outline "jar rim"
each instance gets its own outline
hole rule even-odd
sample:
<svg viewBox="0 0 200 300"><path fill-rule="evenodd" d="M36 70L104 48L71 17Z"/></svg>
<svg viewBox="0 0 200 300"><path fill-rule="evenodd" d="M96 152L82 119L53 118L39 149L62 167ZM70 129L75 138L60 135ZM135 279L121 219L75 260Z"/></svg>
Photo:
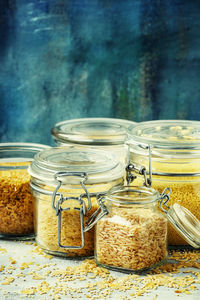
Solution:
<svg viewBox="0 0 200 300"><path fill-rule="evenodd" d="M126 138L127 132L127 128L137 123L129 120L113 118L100 118L88 118L72 119L63 121L55 124L55 126L51 129L51 133L54 138L59 141L72 143L90 145L88 144L97 145L113 145L124 144Z"/></svg>
<svg viewBox="0 0 200 300"><path fill-rule="evenodd" d="M158 201L160 197L160 195L158 191L152 188L143 186L139 187L140 186L117 186L112 188L107 192L106 199L114 203L128 205L145 205Z"/></svg>
<svg viewBox="0 0 200 300"><path fill-rule="evenodd" d="M80 147L72 146L70 147L53 147L40 152L36 154L33 162L29 168L29 173L30 175L43 181L55 182L55 175L61 172L63 173L71 174L86 173L88 178L87 182L93 183L110 181L118 179L124 176L125 171L118 157L113 153L103 150L86 148L86 150ZM73 174L70 177L71 182L75 183L80 180L74 176L72 181ZM67 175L63 177L63 182L69 182Z"/></svg>
<svg viewBox="0 0 200 300"><path fill-rule="evenodd" d="M33 150L46 149L51 147L48 145L36 143L26 142L8 142L6 143L0 143L0 150L8 149L13 150L11 149L29 150Z"/></svg>
<svg viewBox="0 0 200 300"><path fill-rule="evenodd" d="M182 156L186 155L185 150L192 151L191 152L197 150L199 155L200 145L200 121L180 120L155 120L153 121L148 121L142 122L128 128L128 139L132 143L136 142L137 144L144 145L151 145L153 149L156 149L160 151L164 151L166 155L166 150L172 150L171 155L175 155L177 150L183 151ZM181 156L181 152L177 154Z"/></svg>
<svg viewBox="0 0 200 300"><path fill-rule="evenodd" d="M15 142L10 142L8 143L0 143L0 161L1 163L8 162L17 162L19 158L21 162L22 161L29 161L34 159L35 154L43 150L51 148L50 147L50 146L42 144L35 143Z"/></svg>

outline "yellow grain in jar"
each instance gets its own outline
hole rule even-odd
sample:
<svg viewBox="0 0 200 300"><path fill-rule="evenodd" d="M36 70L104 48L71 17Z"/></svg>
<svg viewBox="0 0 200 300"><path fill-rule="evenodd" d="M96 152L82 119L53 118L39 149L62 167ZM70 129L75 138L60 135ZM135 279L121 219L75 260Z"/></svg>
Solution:
<svg viewBox="0 0 200 300"><path fill-rule="evenodd" d="M97 199L99 194L104 194L111 187L116 185L123 184L124 173L124 169L118 158L112 153L101 150L97 150L85 149L77 147L55 147L36 155L34 161L29 168L29 172L31 176L31 185L36 204L35 216L36 242L47 252L54 255L65 257L79 257L92 256L94 253L94 234L92 230L86 232L84 230L89 219L97 209Z"/></svg>
<svg viewBox="0 0 200 300"><path fill-rule="evenodd" d="M35 154L41 150L49 147L45 145L26 143L2 143L0 146L0 238L7 239L28 239L34 237L34 221L33 217L34 203L30 188L30 175L28 174L27 169L31 162Z"/></svg>
<svg viewBox="0 0 200 300"><path fill-rule="evenodd" d="M138 166L144 166L149 174L149 158L150 158L152 174L152 187L159 191L161 193L166 187L170 188L172 192L170 196L169 206L174 203L178 203L191 211L191 213L200 221L200 121L174 120L163 120L161 121L153 121L143 122L129 130L127 143L129 144L129 162ZM181 245L185 246L188 245L173 228L169 225L168 236L168 245ZM143 179L140 174L134 182L134 184L142 184Z"/></svg>

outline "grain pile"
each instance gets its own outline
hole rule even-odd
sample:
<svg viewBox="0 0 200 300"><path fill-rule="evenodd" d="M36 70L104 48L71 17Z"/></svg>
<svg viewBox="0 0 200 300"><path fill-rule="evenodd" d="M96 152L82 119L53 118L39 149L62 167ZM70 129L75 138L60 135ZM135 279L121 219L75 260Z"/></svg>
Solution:
<svg viewBox="0 0 200 300"><path fill-rule="evenodd" d="M140 275L134 274L125 274L118 272L113 272L97 266L93 259L87 259L83 261L62 260L47 255L35 244L21 242L15 244L16 253L12 249L4 240L0 249L0 291L1 299L38 299L43 300L50 299L54 300L59 299L63 300L68 299L121 299L125 300L136 299L140 296L145 299L151 300L155 299L162 300L161 290L170 297L174 298L174 295L180 296L181 299L188 295L191 299L198 299L200 286L200 253L198 250L190 251L171 251L168 262L164 265L158 267L147 274ZM17 253L23 249L23 257Z"/></svg>
<svg viewBox="0 0 200 300"><path fill-rule="evenodd" d="M1 178L0 183L0 234L4 235L17 236L21 236L26 235L33 234L34 229L33 222L33 198L30 189L30 177L26 169L22 169L6 170L1 169L0 174ZM25 164L23 163L9 163L9 165L16 166L20 166Z"/></svg>
<svg viewBox="0 0 200 300"><path fill-rule="evenodd" d="M98 264L113 267L136 271L150 268L156 265L166 258L167 252L167 247L166 243L167 237L167 222L164 216L157 212L150 209L135 208L131 209L114 207L109 214L98 222L96 226L96 249L95 257Z"/></svg>
<svg viewBox="0 0 200 300"><path fill-rule="evenodd" d="M59 247L58 242L58 217L55 211L51 205L51 198L44 195L37 196L36 225L36 238L38 245L46 251L50 253L54 253L55 255L68 256L93 256L94 252L94 228L85 233L85 246L81 249L66 249ZM63 203L62 208L70 207L70 209L62 212L61 221L61 245L68 246L81 246L81 231L80 216L80 212L74 209L74 207L80 207L77 202L70 200ZM92 203L92 207L84 218L84 227L88 219L97 209L98 204L95 197L91 197Z"/></svg>

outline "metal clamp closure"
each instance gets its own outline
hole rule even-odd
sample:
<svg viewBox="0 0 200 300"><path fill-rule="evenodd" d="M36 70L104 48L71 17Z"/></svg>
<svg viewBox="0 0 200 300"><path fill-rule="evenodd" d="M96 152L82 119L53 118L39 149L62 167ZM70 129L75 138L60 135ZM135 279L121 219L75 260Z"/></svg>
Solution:
<svg viewBox="0 0 200 300"><path fill-rule="evenodd" d="M54 175L54 178L57 180L58 184L54 191L52 195L52 207L56 212L56 216L58 216L58 229L57 240L59 247L63 248L72 249L79 249L83 248L85 243L84 236L84 217L86 214L91 208L91 200L90 195L85 185L85 181L87 180L87 174L83 172L77 173L79 172L59 172ZM61 242L61 228L62 212L65 211L70 210L70 207L62 208L62 204L66 201L70 201L69 200L77 201L80 206L81 207L74 207L74 210L76 210L80 212L80 216L81 238L81 244L77 246L66 245L62 245ZM77 176L81 178L80 183L81 186L85 192L84 196L87 198L88 202L88 208L86 208L85 201L81 198L83 198L83 194L78 197L63 197L63 194L58 192L58 191L62 184L62 182L61 178L63 177L67 177L68 176ZM56 202L56 197L60 197L59 198Z"/></svg>
<svg viewBox="0 0 200 300"><path fill-rule="evenodd" d="M141 146L141 147L149 150L149 172L147 172L146 168L143 166L139 166L135 164L131 163L128 164L126 168L127 175L126 176L127 184L129 185L133 180L137 178L137 176L132 174L132 172L135 172L136 174L143 175L144 177L144 185L147 187L151 187L152 183L152 172L151 155L151 146L149 145L147 146ZM149 176L149 177L147 176L148 174Z"/></svg>
<svg viewBox="0 0 200 300"><path fill-rule="evenodd" d="M84 229L85 232L91 229L101 218L109 213L106 206L105 207L104 201L105 203L104 197L105 196L101 194L97 196L97 200L99 204L99 206L97 210L91 215L86 224L87 224L85 228Z"/></svg>
<svg viewBox="0 0 200 300"><path fill-rule="evenodd" d="M168 211L170 207L167 204L170 199L170 195L172 191L170 191L172 190L168 187L164 189L160 196L160 207L163 212L167 213L167 211Z"/></svg>

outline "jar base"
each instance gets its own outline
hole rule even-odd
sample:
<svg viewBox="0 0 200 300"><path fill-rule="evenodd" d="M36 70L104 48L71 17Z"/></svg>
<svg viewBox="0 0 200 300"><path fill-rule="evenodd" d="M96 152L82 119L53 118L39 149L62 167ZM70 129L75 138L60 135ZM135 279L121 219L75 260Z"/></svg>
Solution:
<svg viewBox="0 0 200 300"><path fill-rule="evenodd" d="M10 234L4 234L0 233L0 239L3 240L23 240L21 241L26 240L34 240L35 238L35 234L20 235Z"/></svg>
<svg viewBox="0 0 200 300"><path fill-rule="evenodd" d="M188 244L189 245L168 245L168 250L194 250L194 247L193 247Z"/></svg>
<svg viewBox="0 0 200 300"><path fill-rule="evenodd" d="M78 260L82 260L91 258L95 257L92 255L90 255L86 256L88 255L80 256L80 255L78 256L75 252L74 255L70 254L70 256L68 253L64 252L51 250L47 249L41 245L41 244L36 241L38 246L47 254L50 255L61 258L66 259L70 259L74 260L74 259Z"/></svg>
<svg viewBox="0 0 200 300"><path fill-rule="evenodd" d="M125 273L134 274L145 274L154 269L157 267L164 265L167 261L167 257L161 261L154 265L150 267L144 268L137 270L133 270L120 267L111 266L102 264L98 262L98 261L95 256L95 261L98 266L101 267L105 268L109 270L114 271Z"/></svg>

